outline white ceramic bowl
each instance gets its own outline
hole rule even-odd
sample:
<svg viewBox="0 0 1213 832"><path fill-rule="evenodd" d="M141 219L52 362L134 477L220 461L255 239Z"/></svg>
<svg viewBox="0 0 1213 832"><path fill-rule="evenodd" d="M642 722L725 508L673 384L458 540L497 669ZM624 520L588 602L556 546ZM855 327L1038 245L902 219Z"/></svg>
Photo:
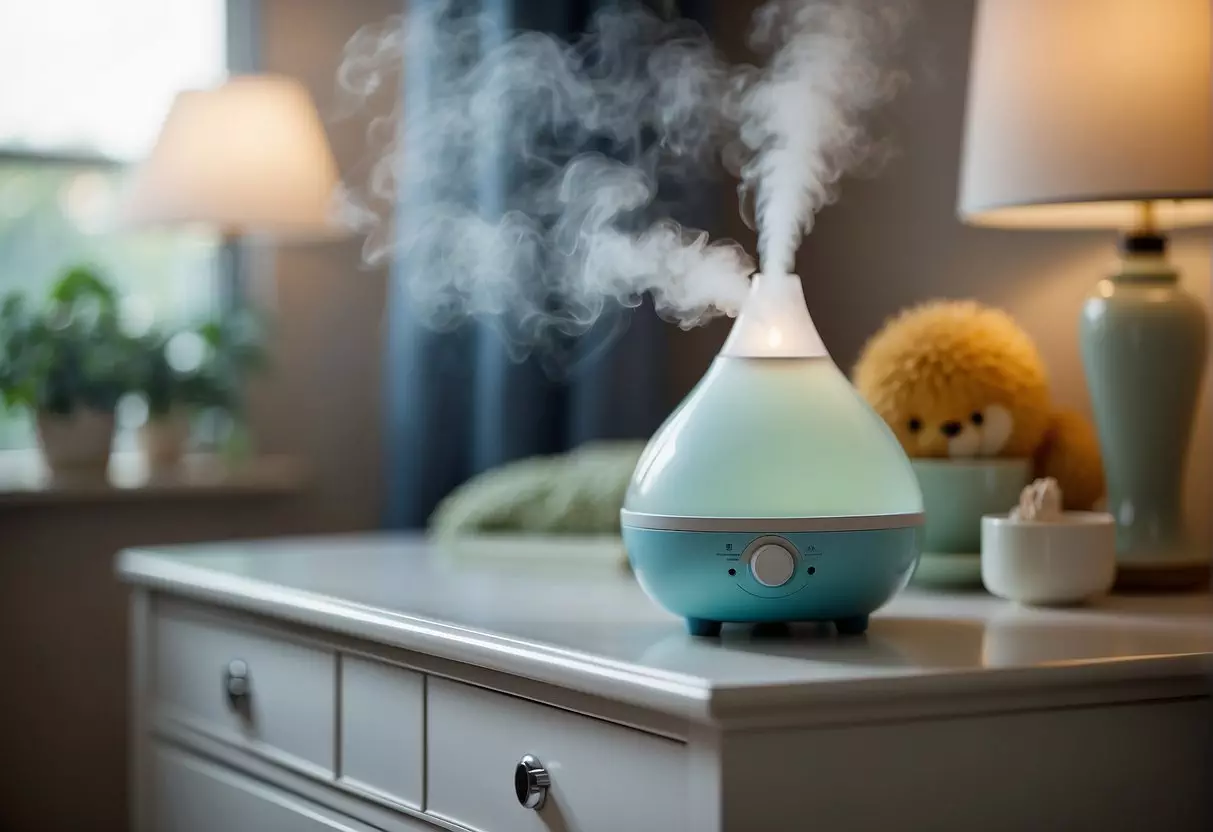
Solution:
<svg viewBox="0 0 1213 832"><path fill-rule="evenodd" d="M1025 604L1040 605L1060 605L1081 603L1107 593L1112 588L1116 572L1114 519L1110 514L1095 512L1065 512L1060 520L1047 522L1023 521L1004 515L987 515L982 518L982 544L981 563L982 581L988 591L997 596Z"/></svg>

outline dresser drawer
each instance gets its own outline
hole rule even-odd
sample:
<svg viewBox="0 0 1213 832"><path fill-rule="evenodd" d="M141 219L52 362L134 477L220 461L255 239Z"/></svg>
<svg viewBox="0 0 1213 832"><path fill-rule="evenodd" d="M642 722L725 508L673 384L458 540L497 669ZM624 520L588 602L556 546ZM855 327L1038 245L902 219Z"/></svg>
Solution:
<svg viewBox="0 0 1213 832"><path fill-rule="evenodd" d="M153 698L162 716L230 741L237 741L266 756L288 758L290 762L331 776L334 762L336 656L328 650L299 644L270 633L248 629L215 616L195 614L192 610L165 604L157 613L154 631ZM238 679L233 696L229 689L229 674L245 670L246 691L241 696Z"/></svg>
<svg viewBox="0 0 1213 832"><path fill-rule="evenodd" d="M323 806L189 754L162 747L156 747L151 760L154 803L148 832L374 832L370 827ZM418 822L413 828L423 830Z"/></svg>
<svg viewBox="0 0 1213 832"><path fill-rule="evenodd" d="M347 785L376 794L419 810L422 804L424 753L424 694L425 680L422 674L401 667L350 655L342 655L340 667L341 684L340 711L340 780Z"/></svg>
<svg viewBox="0 0 1213 832"><path fill-rule="evenodd" d="M684 744L541 704L434 677L427 682L427 811L436 816L484 832L549 832L554 829L582 832L682 832L686 825L685 814L688 795L688 762ZM521 806L515 792L515 768L529 754L549 772L551 781L543 807L538 811Z"/></svg>

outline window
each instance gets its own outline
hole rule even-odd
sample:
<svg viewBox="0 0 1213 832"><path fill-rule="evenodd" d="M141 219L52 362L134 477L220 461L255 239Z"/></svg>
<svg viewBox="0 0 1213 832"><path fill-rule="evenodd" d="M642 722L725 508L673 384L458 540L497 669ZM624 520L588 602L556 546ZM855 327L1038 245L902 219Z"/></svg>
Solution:
<svg viewBox="0 0 1213 832"><path fill-rule="evenodd" d="M226 0L42 0L0 4L0 294L16 288L40 296L65 268L85 261L99 267L121 292L132 321L169 323L201 317L214 311L218 303L220 251L216 237L199 233L129 233L115 226L116 212L129 165L149 152L175 94L182 89L212 86L222 80L227 68ZM32 446L33 436L27 416L0 412L0 448Z"/></svg>

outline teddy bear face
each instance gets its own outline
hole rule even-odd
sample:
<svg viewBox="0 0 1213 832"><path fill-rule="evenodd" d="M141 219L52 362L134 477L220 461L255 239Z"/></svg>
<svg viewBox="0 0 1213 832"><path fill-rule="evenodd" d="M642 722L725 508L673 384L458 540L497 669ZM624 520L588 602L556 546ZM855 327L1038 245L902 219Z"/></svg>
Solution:
<svg viewBox="0 0 1213 832"><path fill-rule="evenodd" d="M934 394L910 396L918 401L908 402L890 414L882 414L909 456L962 458L1012 456L1028 456L1039 441L1040 433L1030 418L1022 420L1017 424L1013 410L1004 404L988 403L988 398L970 396L968 402L950 402L946 405ZM911 415L903 418L896 418L904 412Z"/></svg>
<svg viewBox="0 0 1213 832"><path fill-rule="evenodd" d="M861 394L888 424L910 457L1031 457L1041 444L1049 422L1049 401L1044 368L1028 336L1004 313L969 302L943 302L928 304L905 312L890 322L867 344L855 370L855 383Z"/></svg>

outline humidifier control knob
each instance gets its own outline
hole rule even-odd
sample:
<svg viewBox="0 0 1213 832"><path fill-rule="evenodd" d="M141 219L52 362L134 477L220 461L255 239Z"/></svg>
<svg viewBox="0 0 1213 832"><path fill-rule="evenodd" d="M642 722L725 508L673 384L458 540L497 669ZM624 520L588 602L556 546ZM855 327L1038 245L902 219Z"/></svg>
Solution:
<svg viewBox="0 0 1213 832"><path fill-rule="evenodd" d="M769 587L778 587L788 582L795 572L796 563L794 554L786 547L777 543L764 543L755 550L750 559L750 569L753 576L760 584Z"/></svg>

